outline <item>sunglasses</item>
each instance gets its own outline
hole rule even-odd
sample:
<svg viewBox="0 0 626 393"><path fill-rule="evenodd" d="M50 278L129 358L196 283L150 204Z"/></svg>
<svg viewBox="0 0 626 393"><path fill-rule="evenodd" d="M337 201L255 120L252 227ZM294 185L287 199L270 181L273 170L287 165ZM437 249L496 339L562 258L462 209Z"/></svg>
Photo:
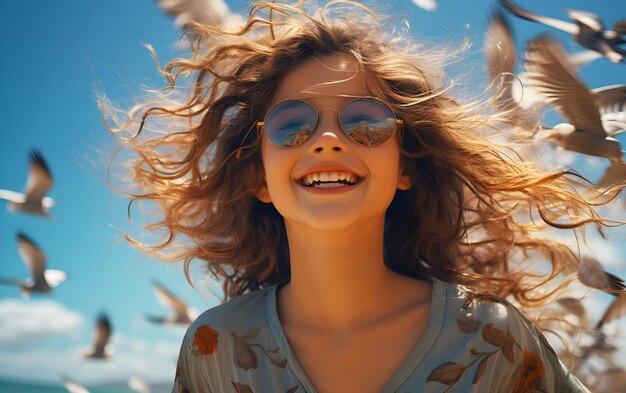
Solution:
<svg viewBox="0 0 626 393"><path fill-rule="evenodd" d="M351 140L360 145L368 147L378 146L390 139L398 126L403 124L401 120L397 119L394 112L386 102L374 97L363 97L354 99L348 102L339 110L332 108L317 109L310 103L301 99L289 99L278 102L270 108L262 122L257 122L257 127L263 127L269 141L277 147L290 148L301 145L311 137L317 125L320 111L327 109L337 111L340 125L343 131Z"/></svg>

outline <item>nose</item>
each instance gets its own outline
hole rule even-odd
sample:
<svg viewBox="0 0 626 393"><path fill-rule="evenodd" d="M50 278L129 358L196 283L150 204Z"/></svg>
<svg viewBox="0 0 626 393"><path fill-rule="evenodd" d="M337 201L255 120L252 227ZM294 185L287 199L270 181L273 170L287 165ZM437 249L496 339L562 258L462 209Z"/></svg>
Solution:
<svg viewBox="0 0 626 393"><path fill-rule="evenodd" d="M348 149L347 137L342 131L337 111L326 111L323 115L320 111L317 127L312 136L313 139L310 148L311 152L317 154L333 152L346 152Z"/></svg>

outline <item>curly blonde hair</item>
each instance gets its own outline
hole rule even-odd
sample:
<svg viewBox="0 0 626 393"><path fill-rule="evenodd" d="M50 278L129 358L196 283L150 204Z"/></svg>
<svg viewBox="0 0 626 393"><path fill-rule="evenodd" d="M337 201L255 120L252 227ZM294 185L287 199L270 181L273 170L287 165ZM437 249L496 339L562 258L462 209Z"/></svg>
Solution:
<svg viewBox="0 0 626 393"><path fill-rule="evenodd" d="M185 260L185 271L189 280L189 264L194 258L206 261L208 272L223 283L224 300L290 279L290 262L284 221L273 205L260 202L254 195L262 169L259 135L254 129L258 120L262 119L284 74L307 59L341 53L352 56L365 74L373 92L387 101L404 124L401 149L402 163L414 185L407 191L398 191L386 214L384 241L384 262L395 271L414 277L434 277L506 296L513 295L522 306L540 305L569 280L562 277L577 270L578 255L564 244L534 234L550 227L579 230L592 223L600 230L612 223L600 217L594 208L612 200L624 185L597 191L583 178L569 169L552 172L522 158L489 137L505 134L505 125L494 126L497 114L488 114L490 99L462 105L450 96L448 80L442 77L442 61L446 54L398 36L397 31L385 32L380 17L368 8L351 1L335 1L313 13L305 11L303 6L263 2L255 3L244 26L234 30L196 24L190 28L191 57L170 61L161 71L170 84L161 97L130 110L128 122L119 122L110 130L138 134L125 140L137 155L131 176L142 191L132 194L134 200L151 200L159 205L159 220L145 227L150 231L167 230L164 241L153 246L130 239L135 245L165 260ZM151 120L160 133L151 139L141 138ZM528 263L533 259L549 262L547 270ZM189 92L180 97L180 88ZM561 276L557 285L549 284ZM191 79L190 87L182 82Z"/></svg>

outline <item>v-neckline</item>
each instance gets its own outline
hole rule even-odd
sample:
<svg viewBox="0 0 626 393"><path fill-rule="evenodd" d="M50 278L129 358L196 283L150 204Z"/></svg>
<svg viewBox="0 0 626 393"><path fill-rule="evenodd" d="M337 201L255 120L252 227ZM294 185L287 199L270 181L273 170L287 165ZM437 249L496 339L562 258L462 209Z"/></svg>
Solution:
<svg viewBox="0 0 626 393"><path fill-rule="evenodd" d="M398 368L382 388L381 393L392 393L399 389L406 380L422 361L439 335L443 324L446 293L444 284L439 280L433 278L431 305L427 326L422 336ZM266 306L271 332L277 340L280 348L285 351L288 365L295 374L307 393L318 393L318 392L297 360L284 332L278 316L277 305L277 292L279 288L279 284L272 287L267 298Z"/></svg>

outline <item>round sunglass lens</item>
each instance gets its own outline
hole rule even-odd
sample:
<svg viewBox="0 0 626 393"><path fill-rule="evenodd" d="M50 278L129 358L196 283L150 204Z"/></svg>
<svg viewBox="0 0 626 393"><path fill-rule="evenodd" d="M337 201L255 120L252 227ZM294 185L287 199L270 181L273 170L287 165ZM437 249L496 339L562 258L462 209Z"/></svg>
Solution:
<svg viewBox="0 0 626 393"><path fill-rule="evenodd" d="M362 98L350 102L340 111L340 119L342 127L348 136L355 142L365 146L376 146L381 144L388 140L394 133L396 126L396 118L390 107L382 101L371 98Z"/></svg>
<svg viewBox="0 0 626 393"><path fill-rule="evenodd" d="M287 100L279 103L270 109L266 116L264 125L267 137L274 144L281 147L294 147L299 145L306 141L313 132L317 121L317 112L311 105L303 101L295 100Z"/></svg>

